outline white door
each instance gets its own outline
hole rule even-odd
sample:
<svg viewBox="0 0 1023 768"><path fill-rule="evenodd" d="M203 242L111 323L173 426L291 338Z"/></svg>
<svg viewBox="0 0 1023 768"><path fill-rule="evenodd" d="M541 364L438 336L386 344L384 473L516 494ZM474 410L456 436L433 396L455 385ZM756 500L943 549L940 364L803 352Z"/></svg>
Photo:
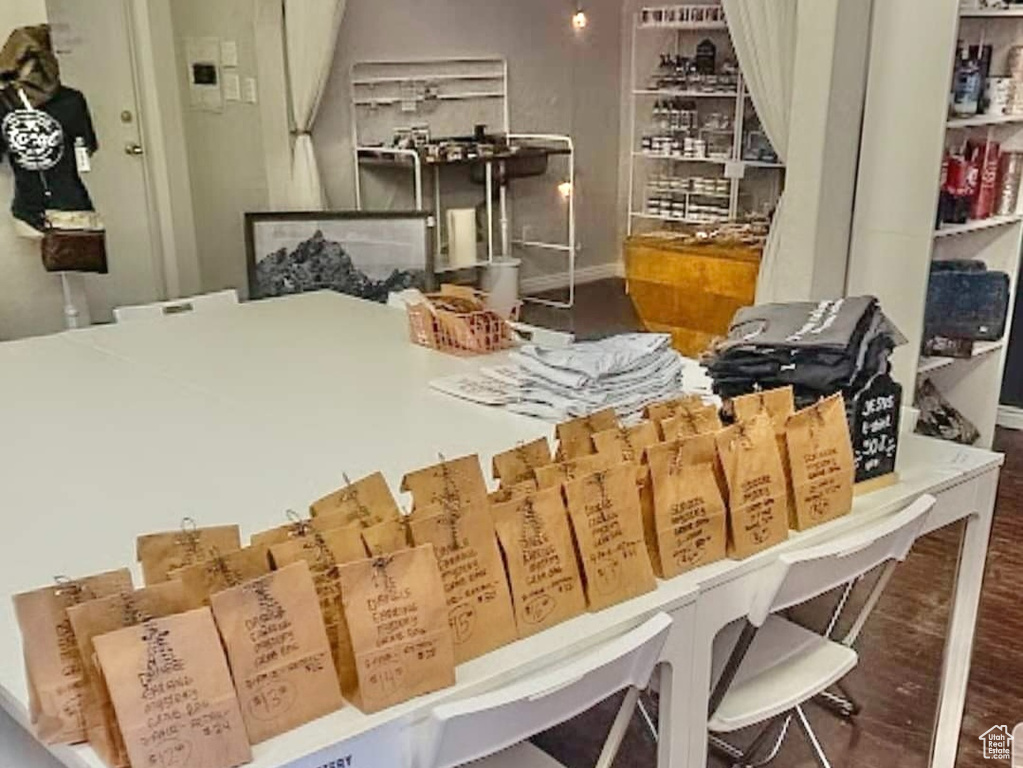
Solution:
<svg viewBox="0 0 1023 768"><path fill-rule="evenodd" d="M92 170L82 176L106 225L109 271L107 276L86 276L85 281L92 321L110 321L112 307L130 304L147 303L165 298L162 269L147 180L131 44L129 37L130 22L125 0L45 0L63 83L82 92L88 101L100 149L92 158Z"/></svg>

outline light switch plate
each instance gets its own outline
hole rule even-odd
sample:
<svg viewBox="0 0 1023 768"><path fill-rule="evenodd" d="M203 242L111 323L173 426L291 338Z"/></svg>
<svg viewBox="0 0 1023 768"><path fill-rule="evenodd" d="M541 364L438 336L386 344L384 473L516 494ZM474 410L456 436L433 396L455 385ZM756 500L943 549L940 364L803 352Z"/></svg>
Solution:
<svg viewBox="0 0 1023 768"><path fill-rule="evenodd" d="M238 54L238 47L236 41L224 40L221 43L221 64L223 67L232 68L238 67L239 63Z"/></svg>
<svg viewBox="0 0 1023 768"><path fill-rule="evenodd" d="M258 91L256 78L252 77L248 77L244 79L244 101L251 104L256 104L258 101Z"/></svg>
<svg viewBox="0 0 1023 768"><path fill-rule="evenodd" d="M238 102L241 101L241 80L238 74L234 73L225 73L223 81L224 91L224 97L226 101Z"/></svg>

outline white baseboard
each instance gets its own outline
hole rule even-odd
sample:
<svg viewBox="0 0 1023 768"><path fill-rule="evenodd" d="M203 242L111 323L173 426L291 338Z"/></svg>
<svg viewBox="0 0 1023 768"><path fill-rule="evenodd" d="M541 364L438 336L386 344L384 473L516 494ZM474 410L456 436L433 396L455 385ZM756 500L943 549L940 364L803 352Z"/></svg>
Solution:
<svg viewBox="0 0 1023 768"><path fill-rule="evenodd" d="M1011 406L1002 405L998 407L997 418L997 425L1004 428L1015 430L1023 430L1023 408Z"/></svg>
<svg viewBox="0 0 1023 768"><path fill-rule="evenodd" d="M522 294L532 294L565 288L569 286L569 276L567 271L521 280L520 286ZM620 261L576 269L575 273L577 285L618 277L624 277L624 266Z"/></svg>

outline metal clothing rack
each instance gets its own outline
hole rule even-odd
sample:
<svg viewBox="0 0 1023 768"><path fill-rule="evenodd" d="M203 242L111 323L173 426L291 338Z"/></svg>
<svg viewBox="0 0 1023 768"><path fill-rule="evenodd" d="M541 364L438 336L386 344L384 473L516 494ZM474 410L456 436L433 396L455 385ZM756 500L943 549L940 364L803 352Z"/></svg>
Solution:
<svg viewBox="0 0 1023 768"><path fill-rule="evenodd" d="M357 209L366 205L361 172L370 165L406 168L412 173L412 192L417 210L428 210L426 184L433 186L429 193L432 204L435 254L443 253L444 208L441 191L441 175L445 168L470 165L483 165L486 202L486 258L476 263L477 268L511 256L514 248L526 251L545 251L563 255L567 259L568 301L562 302L525 296L526 301L567 309L575 304L576 236L574 173L574 143L570 135L511 133L507 61L499 57L478 57L356 62L350 71L350 109ZM527 155L567 159L566 227L564 240L557 242L511 237L512 206L507 164ZM463 135L476 124L498 125L509 146L509 152L454 161L428 160L417 149L389 147L396 127L404 117L407 125L427 125L433 138ZM497 212L494 205L495 183L498 200ZM438 271L455 271L449 266ZM427 169L432 178L426 181Z"/></svg>

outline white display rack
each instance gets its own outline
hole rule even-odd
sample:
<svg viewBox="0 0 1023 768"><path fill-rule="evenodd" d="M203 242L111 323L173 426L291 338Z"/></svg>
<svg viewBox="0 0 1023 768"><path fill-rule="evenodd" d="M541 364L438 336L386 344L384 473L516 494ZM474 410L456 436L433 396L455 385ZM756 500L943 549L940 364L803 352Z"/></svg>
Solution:
<svg viewBox="0 0 1023 768"><path fill-rule="evenodd" d="M362 174L370 166L390 166L411 172L413 199L417 211L431 209L436 273L475 269L518 254L543 252L564 258L567 263L568 299L561 301L524 297L528 301L566 309L574 306L577 247L575 197L575 152L573 139L566 135L511 132L507 61L500 57L466 57L414 60L366 61L353 64L350 73L350 108L356 207L361 210L368 206ZM544 155L544 160L563 158L568 169L559 177L559 187L564 187L565 238L558 241L511 239L512 203L507 165L526 155ZM445 258L445 214L441 175L446 168L484 165L486 218L485 257L474 265L452 267ZM469 137L478 124L507 139L509 147L522 155L469 158L457 161L429 161L415 149L393 147L392 141L396 127L425 127L433 138Z"/></svg>
<svg viewBox="0 0 1023 768"><path fill-rule="evenodd" d="M1004 142L1003 133L1023 123L1023 117L985 115L949 119L948 110L957 39L993 44L995 62L1003 62L1009 47L1023 43L1023 8L960 12L958 0L928 0L928 24L919 24L919 0L888 0L875 4L872 48L848 278L849 295L874 294L909 342L895 354L895 375L904 388L905 404L912 404L916 386L923 377L930 378L941 393L981 431L980 446L992 446L1010 334L996 342L977 342L969 358L928 357L921 354L931 264L934 260L975 259L1010 276L1009 320L1013 317L1023 231L1023 216L1013 214L935 227L940 170L946 142L963 140L958 131L972 129ZM969 18L970 29L959 29Z"/></svg>
<svg viewBox="0 0 1023 768"><path fill-rule="evenodd" d="M655 72L656 64L650 55L670 49L676 54L692 50L702 35L710 36L718 47L718 56L730 55L730 42L722 9L714 4L715 14L720 11L722 20L699 24L675 22L644 23L642 14L658 10L665 11L676 6L641 9L633 19L631 63L630 138L627 226L629 236L643 222L678 224L706 224L715 222L649 214L646 205L647 179L654 173L680 173L686 176L701 173L697 170L685 170L688 165L695 169L706 167L703 173L729 178L729 193L721 198L728 201L727 207L722 206L723 221L733 220L759 206L743 206L739 200L747 196L771 207L781 194L784 166L780 163L742 159L743 134L747 116L755 115L743 80L740 75L737 89L720 91L696 89L648 87L647 78ZM640 141L654 99L669 99L679 98L696 100L699 108L708 105L728 110L732 116L731 145L728 157L697 157L643 150Z"/></svg>

